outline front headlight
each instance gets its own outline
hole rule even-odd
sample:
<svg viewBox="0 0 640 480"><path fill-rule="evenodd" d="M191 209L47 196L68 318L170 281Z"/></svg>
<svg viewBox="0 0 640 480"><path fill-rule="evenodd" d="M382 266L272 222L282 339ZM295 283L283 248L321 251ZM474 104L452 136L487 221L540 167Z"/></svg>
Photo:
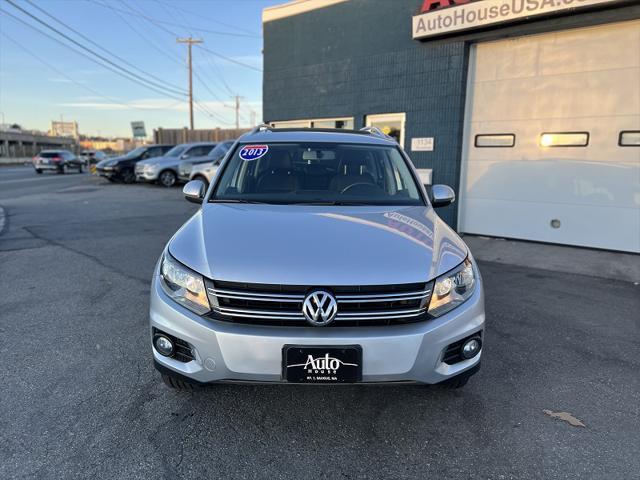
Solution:
<svg viewBox="0 0 640 480"><path fill-rule="evenodd" d="M210 311L210 307L204 283L203 277L175 260L166 252L162 260L160 272L161 283L165 292L174 300L195 313L202 315Z"/></svg>
<svg viewBox="0 0 640 480"><path fill-rule="evenodd" d="M443 315L464 302L473 294L476 284L476 280L472 262L467 258L465 261L453 270L437 278L434 287L429 306L428 312L431 316L436 317Z"/></svg>

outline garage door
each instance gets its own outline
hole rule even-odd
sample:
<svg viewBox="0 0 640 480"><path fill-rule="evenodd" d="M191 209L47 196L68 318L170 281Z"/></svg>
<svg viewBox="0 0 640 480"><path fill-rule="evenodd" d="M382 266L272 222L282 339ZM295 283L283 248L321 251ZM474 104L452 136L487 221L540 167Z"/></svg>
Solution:
<svg viewBox="0 0 640 480"><path fill-rule="evenodd" d="M470 233L635 252L640 252L640 21L634 21L479 44L471 49L462 166L459 212L459 231Z"/></svg>

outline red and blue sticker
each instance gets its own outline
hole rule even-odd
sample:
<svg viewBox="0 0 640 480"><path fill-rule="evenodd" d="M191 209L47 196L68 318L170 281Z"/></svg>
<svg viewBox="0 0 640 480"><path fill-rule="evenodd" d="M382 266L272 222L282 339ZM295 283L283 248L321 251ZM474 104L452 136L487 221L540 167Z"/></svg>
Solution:
<svg viewBox="0 0 640 480"><path fill-rule="evenodd" d="M251 161L256 160L262 157L267 153L269 149L268 145L244 145L240 150L239 154L240 158L246 161Z"/></svg>

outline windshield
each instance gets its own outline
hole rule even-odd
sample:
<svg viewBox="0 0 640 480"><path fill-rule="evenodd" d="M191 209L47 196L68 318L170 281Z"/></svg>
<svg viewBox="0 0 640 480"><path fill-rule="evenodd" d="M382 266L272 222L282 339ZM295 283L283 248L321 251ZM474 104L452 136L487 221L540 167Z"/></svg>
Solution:
<svg viewBox="0 0 640 480"><path fill-rule="evenodd" d="M50 151L48 152L41 152L39 156L43 158L54 158L59 157L63 155L63 152L59 151Z"/></svg>
<svg viewBox="0 0 640 480"><path fill-rule="evenodd" d="M140 156L145 151L147 147L139 147L129 152L125 155L125 158L132 158Z"/></svg>
<svg viewBox="0 0 640 480"><path fill-rule="evenodd" d="M274 143L261 145L249 144L239 145L228 162L210 202L246 202L288 204L302 203L309 204L405 205L424 205L410 170L397 147L353 144L309 143Z"/></svg>
<svg viewBox="0 0 640 480"><path fill-rule="evenodd" d="M224 156L229 149L232 144L226 143L228 142L224 142L216 145L206 156L212 159L218 159Z"/></svg>
<svg viewBox="0 0 640 480"><path fill-rule="evenodd" d="M164 154L164 156L169 157L177 157L181 155L186 149L188 145L177 145Z"/></svg>

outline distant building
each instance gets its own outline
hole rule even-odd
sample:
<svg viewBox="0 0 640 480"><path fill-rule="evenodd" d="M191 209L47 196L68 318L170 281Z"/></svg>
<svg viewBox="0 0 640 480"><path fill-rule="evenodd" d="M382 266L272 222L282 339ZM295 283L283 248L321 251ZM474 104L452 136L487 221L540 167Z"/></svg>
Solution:
<svg viewBox="0 0 640 480"><path fill-rule="evenodd" d="M42 132L30 130L24 130L16 128L9 128L7 129L0 129L0 158L5 158L16 159L32 157L44 149L62 149L75 150L75 140L70 137L59 137L49 136Z"/></svg>
<svg viewBox="0 0 640 480"><path fill-rule="evenodd" d="M79 139L78 123L75 121L68 122L60 121L51 121L50 125L49 134L50 136L61 137L71 137L75 139Z"/></svg>
<svg viewBox="0 0 640 480"><path fill-rule="evenodd" d="M176 144L192 142L215 142L234 139L250 129L223 129L219 128L211 129L202 129L190 130L185 127L180 129L166 129L162 128L154 129L153 135L154 143L161 144Z"/></svg>
<svg viewBox="0 0 640 480"><path fill-rule="evenodd" d="M141 139L119 138L114 139L96 138L87 138L79 141L79 143L82 149L89 150L107 151L116 152L125 152L147 143L147 142Z"/></svg>

